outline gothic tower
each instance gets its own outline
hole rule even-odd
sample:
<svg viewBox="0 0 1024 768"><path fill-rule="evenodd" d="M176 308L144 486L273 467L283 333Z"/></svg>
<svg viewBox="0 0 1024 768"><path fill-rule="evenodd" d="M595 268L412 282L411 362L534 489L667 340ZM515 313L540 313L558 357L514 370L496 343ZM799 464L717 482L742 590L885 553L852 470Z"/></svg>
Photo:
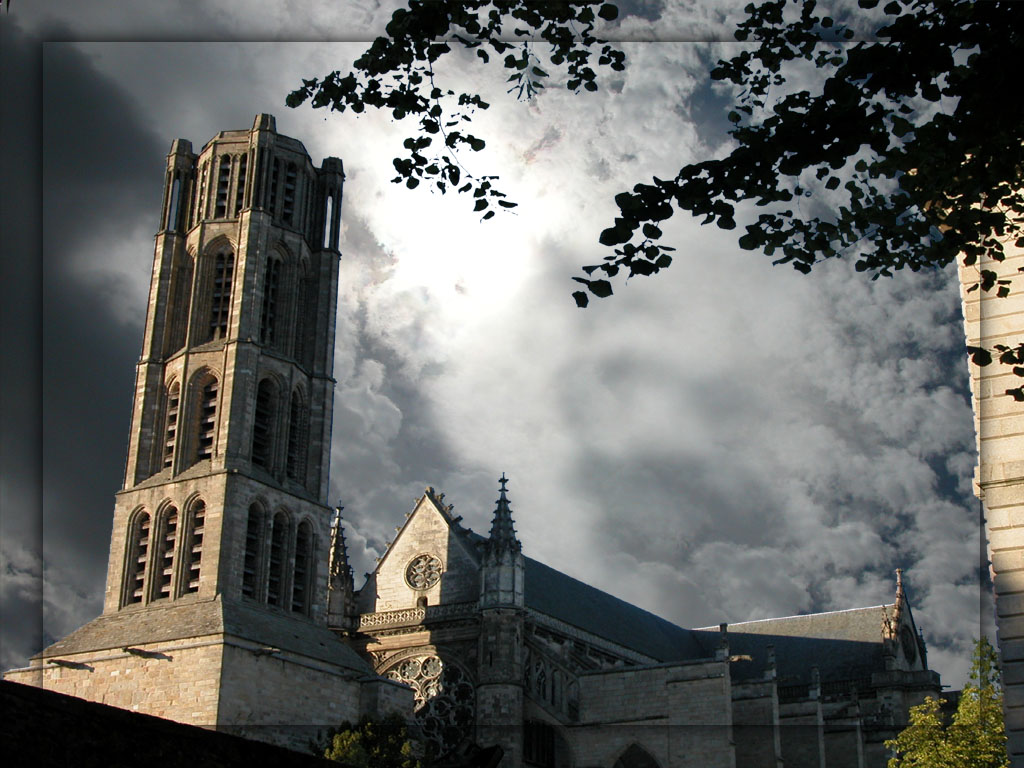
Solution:
<svg viewBox="0 0 1024 768"><path fill-rule="evenodd" d="M408 694L373 676L369 666L327 629L329 554L336 538L327 501L334 380L333 365L343 171L341 160L327 157L317 169L300 142L277 133L273 116L258 115L251 129L220 132L196 155L187 140L174 140L168 158L142 350L138 364L124 484L116 496L103 615L32 658L34 665L10 678L172 719L233 731L308 749L311 728L333 725L385 707L409 708Z"/></svg>
<svg viewBox="0 0 1024 768"><path fill-rule="evenodd" d="M117 495L104 613L195 596L246 599L291 613L323 620L331 511L326 505L333 389L334 325L339 257L337 250L343 176L341 160L330 158L317 170L299 142L276 133L273 117L261 114L250 130L221 132L195 156L188 141L176 140L168 157L161 227L157 235L148 313L137 377L124 488Z"/></svg>

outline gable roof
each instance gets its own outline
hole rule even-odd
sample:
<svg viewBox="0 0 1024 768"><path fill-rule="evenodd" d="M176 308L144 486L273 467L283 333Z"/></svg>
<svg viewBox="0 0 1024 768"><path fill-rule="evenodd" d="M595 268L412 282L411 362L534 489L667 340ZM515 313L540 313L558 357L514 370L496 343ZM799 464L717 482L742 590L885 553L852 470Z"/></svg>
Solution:
<svg viewBox="0 0 1024 768"><path fill-rule="evenodd" d="M675 661L710 657L714 652L704 646L693 631L684 629L651 613L527 557L525 561L524 598L527 608L551 617L660 661Z"/></svg>
<svg viewBox="0 0 1024 768"><path fill-rule="evenodd" d="M769 645L774 646L777 679L780 685L805 684L811 682L811 666L818 666L821 682L870 678L870 673L885 670L882 630L883 611L893 612L894 604L728 624L728 636L730 655L750 655L752 660L734 662L731 668L732 676L738 680L761 676L767 664ZM699 632L718 637L718 628L701 628Z"/></svg>

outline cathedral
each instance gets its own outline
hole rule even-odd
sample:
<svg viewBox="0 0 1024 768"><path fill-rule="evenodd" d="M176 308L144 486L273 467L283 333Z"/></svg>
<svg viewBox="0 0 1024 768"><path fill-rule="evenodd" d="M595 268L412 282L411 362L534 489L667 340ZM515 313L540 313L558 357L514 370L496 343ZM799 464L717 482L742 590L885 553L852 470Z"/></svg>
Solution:
<svg viewBox="0 0 1024 768"><path fill-rule="evenodd" d="M908 708L941 691L898 571L892 604L694 629L682 628L526 556L516 533L508 478L501 475L487 535L466 528L438 489L426 488L363 585L353 583L340 512L327 506L343 165L331 156L317 168L300 142L277 133L273 116L258 115L250 129L222 131L195 154L189 141L174 140L168 157L142 351L137 368L124 486L116 495L103 613L32 658L29 667L8 671L4 679L303 750L341 723L398 712L408 718L429 765L461 765L484 749L504 768L882 767L890 756L883 744L906 724Z"/></svg>

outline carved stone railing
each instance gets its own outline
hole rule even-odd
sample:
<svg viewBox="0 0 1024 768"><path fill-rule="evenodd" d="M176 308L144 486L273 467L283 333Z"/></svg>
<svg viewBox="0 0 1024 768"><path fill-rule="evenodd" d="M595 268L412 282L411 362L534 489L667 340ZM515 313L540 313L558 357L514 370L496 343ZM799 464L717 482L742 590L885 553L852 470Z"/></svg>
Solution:
<svg viewBox="0 0 1024 768"><path fill-rule="evenodd" d="M381 612L361 614L359 618L358 629L362 631L388 627L405 626L472 615L476 613L478 606L476 602L458 603L412 608Z"/></svg>

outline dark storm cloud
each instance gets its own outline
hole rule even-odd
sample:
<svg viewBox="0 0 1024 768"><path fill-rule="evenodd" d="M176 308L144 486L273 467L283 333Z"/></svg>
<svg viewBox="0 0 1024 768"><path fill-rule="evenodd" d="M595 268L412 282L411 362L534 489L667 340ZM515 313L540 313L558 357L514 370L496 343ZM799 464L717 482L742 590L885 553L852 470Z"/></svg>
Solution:
<svg viewBox="0 0 1024 768"><path fill-rule="evenodd" d="M0 576L0 605L5 627L0 662L5 669L23 656L26 650L37 647L42 637L42 585L39 579L42 543L40 508L41 475L40 382L41 373L39 308L41 280L39 222L40 181L39 176L41 126L38 95L42 81L38 49L14 20L7 18L0 26L0 84L4 95L0 102L0 173L2 183L0 213L0 317L4 350L0 356L0 522L3 572Z"/></svg>
<svg viewBox="0 0 1024 768"><path fill-rule="evenodd" d="M13 121L4 116L4 145L30 148L41 139L46 152L5 153L5 161L20 164L3 175L6 187L16 186L21 194L5 197L4 248L5 273L16 267L16 275L5 274L5 310L20 309L17 334L5 320L4 365L17 365L20 375L4 375L4 398L20 407L4 407L4 617L20 630L5 634L3 666L21 664L47 640L63 635L100 611L113 496L121 483L135 362L140 345L141 327L126 321L115 280L106 292L86 283L90 256L121 244L141 214L155 223L160 197L162 145L141 121L130 99L95 70L89 59L68 45L51 43L41 46L7 23L2 27L5 75L18 73L7 68L9 60L43 76L4 90L6 104L11 93L24 96L25 114ZM44 595L31 599L31 576L45 575L46 636L23 629L38 625ZM34 200L42 178L42 224L32 227ZM30 376L35 361L41 361L41 378ZM139 263L147 266L152 254L140 252ZM39 553L45 553L46 569L40 568ZM33 114L42 114L41 125L32 123ZM32 286L41 287L41 296L33 297ZM42 467L31 465L42 455Z"/></svg>

